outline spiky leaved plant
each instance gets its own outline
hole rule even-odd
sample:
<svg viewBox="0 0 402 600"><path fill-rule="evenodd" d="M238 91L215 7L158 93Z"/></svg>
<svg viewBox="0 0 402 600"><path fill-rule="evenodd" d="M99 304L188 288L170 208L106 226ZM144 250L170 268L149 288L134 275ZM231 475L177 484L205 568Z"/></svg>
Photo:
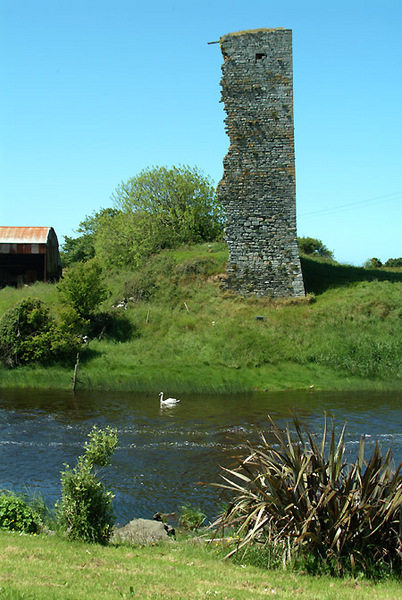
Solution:
<svg viewBox="0 0 402 600"><path fill-rule="evenodd" d="M224 469L224 484L214 484L231 491L233 499L215 524L219 531L228 526L237 526L240 541L228 556L255 543L290 545L294 554L306 555L334 566L338 573L359 568L367 572L374 563L399 571L402 567L402 537L401 533L402 487L401 464L393 471L391 448L383 457L377 443L369 461L364 460L365 438L361 438L358 455L354 463L348 464L344 461L345 447L345 426L336 442L335 425L328 433L327 418L320 443L294 416L293 421L297 435L293 439L288 425L283 434L270 418L275 442L271 443L261 434L262 445L256 448L248 444L249 452L247 457L239 460L237 469Z"/></svg>

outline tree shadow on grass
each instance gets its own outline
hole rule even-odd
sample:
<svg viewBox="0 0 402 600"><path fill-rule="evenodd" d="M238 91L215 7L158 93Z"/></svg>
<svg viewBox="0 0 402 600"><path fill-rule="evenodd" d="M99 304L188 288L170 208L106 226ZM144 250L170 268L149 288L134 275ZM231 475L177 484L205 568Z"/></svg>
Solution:
<svg viewBox="0 0 402 600"><path fill-rule="evenodd" d="M347 266L334 263L307 258L306 256L301 256L301 263L306 292L307 293L321 294L330 288L347 286L353 283L365 281L381 281L402 282L402 272L397 272L380 269L366 269L362 267Z"/></svg>

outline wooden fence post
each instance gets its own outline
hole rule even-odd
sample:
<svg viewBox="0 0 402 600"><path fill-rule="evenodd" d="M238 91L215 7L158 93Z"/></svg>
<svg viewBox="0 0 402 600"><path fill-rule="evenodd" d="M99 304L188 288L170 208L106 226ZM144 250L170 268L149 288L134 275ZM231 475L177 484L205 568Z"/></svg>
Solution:
<svg viewBox="0 0 402 600"><path fill-rule="evenodd" d="M75 391L76 386L77 382L79 366L79 353L77 353L76 363L74 368L73 381L73 391Z"/></svg>

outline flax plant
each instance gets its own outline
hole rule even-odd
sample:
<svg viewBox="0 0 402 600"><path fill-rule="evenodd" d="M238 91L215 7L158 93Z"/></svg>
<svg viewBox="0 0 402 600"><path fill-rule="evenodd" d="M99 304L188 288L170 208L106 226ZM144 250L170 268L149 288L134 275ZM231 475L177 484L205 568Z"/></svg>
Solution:
<svg viewBox="0 0 402 600"><path fill-rule="evenodd" d="M320 443L294 416L293 420L296 434L293 440L289 426L282 433L272 420L274 442L270 443L262 433L260 447L255 448L248 444L249 452L247 457L239 460L239 466L234 469L223 468L223 484L214 484L230 491L234 498L215 524L220 532L227 526L238 527L239 543L227 556L258 543L291 548L293 557L307 556L327 565L339 574L357 569L367 573L375 563L386 570L400 571L402 563L402 539L401 534L402 488L401 463L394 472L392 465L392 448L383 456L377 443L369 461L364 460L365 438L361 439L357 458L353 464L345 463L345 426L337 441L334 424L329 432L326 418L323 435Z"/></svg>

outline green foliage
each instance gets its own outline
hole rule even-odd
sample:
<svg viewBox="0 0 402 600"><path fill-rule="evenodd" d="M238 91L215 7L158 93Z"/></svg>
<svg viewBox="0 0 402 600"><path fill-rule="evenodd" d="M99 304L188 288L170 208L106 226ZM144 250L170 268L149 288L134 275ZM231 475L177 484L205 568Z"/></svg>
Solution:
<svg viewBox="0 0 402 600"><path fill-rule="evenodd" d="M297 239L300 252L307 255L317 256L319 257L331 259L333 260L334 258L333 252L326 247L321 240L309 237L301 237Z"/></svg>
<svg viewBox="0 0 402 600"><path fill-rule="evenodd" d="M113 217L104 215L96 237L96 255L108 265L120 266L127 265L139 266L146 257L165 248L173 248L183 244L191 244L214 240L221 236L223 231L223 210L217 200L212 182L197 169L183 166L169 168L159 167L143 170L135 177L119 185L112 197L120 212Z"/></svg>
<svg viewBox="0 0 402 600"><path fill-rule="evenodd" d="M71 356L76 352L79 342L68 322L61 321L58 325L51 315L48 308L41 300L34 298L26 298L4 314L0 321L0 362L11 368L21 364L25 364L33 362L45 362L63 359Z"/></svg>
<svg viewBox="0 0 402 600"><path fill-rule="evenodd" d="M26 533L35 533L39 531L41 526L41 521L39 515L30 507L22 496L11 493L0 494L0 527L16 531L20 531Z"/></svg>
<svg viewBox="0 0 402 600"><path fill-rule="evenodd" d="M63 250L60 251L60 255L63 267L67 267L77 262L85 262L95 257L95 252L93 235L89 234L83 234L76 238L65 236L63 246Z"/></svg>
<svg viewBox="0 0 402 600"><path fill-rule="evenodd" d="M206 515L201 511L200 507L196 507L188 504L182 506L181 512L179 516L179 522L180 526L187 530L192 531L196 531L204 524L206 519Z"/></svg>
<svg viewBox="0 0 402 600"><path fill-rule="evenodd" d="M100 430L95 426L88 435L90 441L84 444L85 451L84 460L93 468L103 468L110 464L111 457L115 450L117 443L117 438L116 431L108 427L104 430Z"/></svg>
<svg viewBox="0 0 402 600"><path fill-rule="evenodd" d="M113 217L120 211L110 208L95 212L92 216L87 216L79 225L77 232L79 236L75 238L65 236L62 250L60 253L63 267L70 266L75 263L80 262L85 262L95 257L95 240L97 231L104 217Z"/></svg>
<svg viewBox="0 0 402 600"><path fill-rule="evenodd" d="M398 268L402 267L402 258L390 258L383 264L380 259L374 257L364 262L364 268L369 269L379 269L383 267L386 268Z"/></svg>
<svg viewBox="0 0 402 600"><path fill-rule="evenodd" d="M75 310L82 319L91 319L96 310L108 295L107 289L102 278L102 269L94 259L84 263L77 263L67 271L64 277L60 281L57 286L60 296L61 301Z"/></svg>
<svg viewBox="0 0 402 600"><path fill-rule="evenodd" d="M402 267L402 257L398 257L400 258L391 258L387 260L384 264L385 267L395 268L399 268Z"/></svg>
<svg viewBox="0 0 402 600"><path fill-rule="evenodd" d="M392 449L383 457L377 444L370 460L364 460L365 440L361 440L358 455L354 464L345 464L345 427L336 442L334 425L329 434L326 422L322 440L318 443L313 435L294 417L295 439L292 438L289 426L283 434L272 421L273 443L269 442L266 436L261 435L261 446L254 448L249 445L249 454L240 463L237 469L224 469L224 484L216 484L234 494L233 500L217 522L219 530L235 524L240 538L238 544L228 555L255 544L289 544L293 555L312 557L319 563L325 563L337 574L358 571L370 573L373 563L379 563L390 571L400 572L402 565L402 541L400 533L400 512L402 508L402 487L401 464L396 471L392 470Z"/></svg>
<svg viewBox="0 0 402 600"><path fill-rule="evenodd" d="M113 527L114 520L112 506L113 494L99 478L101 470L108 465L117 444L117 438L116 431L108 427L102 431L95 427L88 435L91 441L85 443L85 454L79 457L76 467L70 468L67 464L61 478L62 488L62 497L57 509L60 524L64 528L71 539L77 539L88 542L106 544L109 540Z"/></svg>
<svg viewBox="0 0 402 600"><path fill-rule="evenodd" d="M373 257L373 258L367 260L364 264L364 268L371 269L377 269L382 267L383 266L381 261L377 258Z"/></svg>

